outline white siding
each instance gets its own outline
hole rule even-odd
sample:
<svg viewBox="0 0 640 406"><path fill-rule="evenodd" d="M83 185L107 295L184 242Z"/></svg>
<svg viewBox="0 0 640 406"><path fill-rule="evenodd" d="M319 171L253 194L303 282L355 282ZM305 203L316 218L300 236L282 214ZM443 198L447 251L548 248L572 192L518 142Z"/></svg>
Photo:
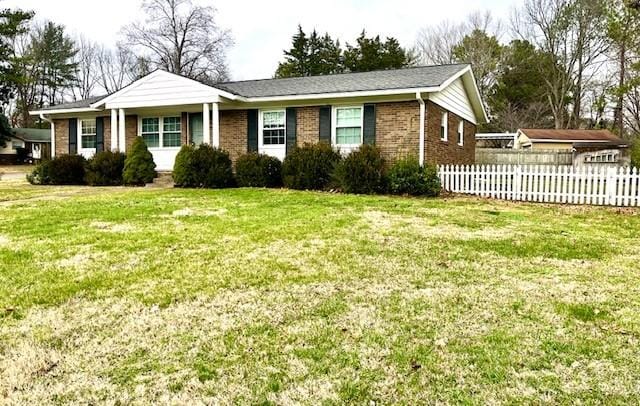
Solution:
<svg viewBox="0 0 640 406"><path fill-rule="evenodd" d="M219 93L217 89L180 76L161 71L155 73L128 88L123 89L123 91L112 99L107 101L107 108L118 108L179 105L190 104L196 104L217 101Z"/></svg>
<svg viewBox="0 0 640 406"><path fill-rule="evenodd" d="M443 90L440 92L431 94L428 100L430 100L451 112L477 125L477 120L470 101L461 79L459 78L453 82Z"/></svg>

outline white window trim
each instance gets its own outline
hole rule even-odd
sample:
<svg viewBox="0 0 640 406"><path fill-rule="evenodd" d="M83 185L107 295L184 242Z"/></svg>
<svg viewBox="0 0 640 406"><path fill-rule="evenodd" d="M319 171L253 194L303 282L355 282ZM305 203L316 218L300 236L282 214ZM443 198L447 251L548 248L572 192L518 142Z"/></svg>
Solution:
<svg viewBox="0 0 640 406"><path fill-rule="evenodd" d="M287 121L286 113L286 109L282 108L275 108L271 109L260 109L258 116L258 146L260 151L264 148L271 149L286 148ZM263 115L266 113L284 113L284 130L285 138L283 144L264 144L264 133L263 122L264 124Z"/></svg>
<svg viewBox="0 0 640 406"><path fill-rule="evenodd" d="M138 136L142 138L142 123L143 119L152 119L157 118L159 126L158 130L159 136L159 140L158 147L148 147L149 151L168 150L178 150L183 146L182 137L183 124L182 119L182 114L170 114L158 116L155 115L141 116L138 117ZM172 118L174 117L179 118L180 122L180 146L174 147L164 147L163 144L164 122L164 118Z"/></svg>
<svg viewBox="0 0 640 406"><path fill-rule="evenodd" d="M444 127L444 138L441 133L440 140L446 142L448 141L448 112L445 112L441 114L441 127L440 125L441 131Z"/></svg>
<svg viewBox="0 0 640 406"><path fill-rule="evenodd" d="M458 146L464 146L464 121L462 120L461 119L458 125Z"/></svg>
<svg viewBox="0 0 640 406"><path fill-rule="evenodd" d="M97 150L97 117L91 118L82 118L77 120L77 136L78 138L76 142L76 147L79 154L84 156L88 158L95 154ZM96 132L92 135L96 138L96 147L92 148L82 148L82 136L83 138L82 125L83 121L93 121L96 128ZM85 135L91 135L90 133Z"/></svg>
<svg viewBox="0 0 640 406"><path fill-rule="evenodd" d="M353 150L357 149L363 144L364 128L364 104L358 105L336 105L332 106L331 125L331 145L335 148L344 153L348 153ZM337 144L337 110L342 109L355 109L357 108L361 110L360 119L360 144Z"/></svg>

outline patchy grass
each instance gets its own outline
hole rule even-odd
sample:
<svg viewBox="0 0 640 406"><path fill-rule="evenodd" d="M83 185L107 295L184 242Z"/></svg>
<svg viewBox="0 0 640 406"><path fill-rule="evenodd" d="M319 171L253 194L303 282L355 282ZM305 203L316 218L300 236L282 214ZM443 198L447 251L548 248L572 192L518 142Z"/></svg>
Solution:
<svg viewBox="0 0 640 406"><path fill-rule="evenodd" d="M253 189L203 190L38 187L6 182L0 183L0 399L9 403L272 403L276 404L405 403L638 403L640 399L640 214L637 210L522 204L465 198L431 200Z"/></svg>

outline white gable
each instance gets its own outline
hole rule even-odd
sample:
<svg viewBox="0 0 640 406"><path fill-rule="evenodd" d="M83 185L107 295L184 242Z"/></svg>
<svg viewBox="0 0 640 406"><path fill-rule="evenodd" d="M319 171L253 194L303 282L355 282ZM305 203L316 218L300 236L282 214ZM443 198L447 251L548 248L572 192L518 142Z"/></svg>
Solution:
<svg viewBox="0 0 640 406"><path fill-rule="evenodd" d="M167 72L159 70L144 77L93 105L91 107L104 106L108 109L113 108L125 108L148 107L180 105L218 102L220 97L234 97L228 93L188 78Z"/></svg>
<svg viewBox="0 0 640 406"><path fill-rule="evenodd" d="M453 113L477 125L476 115L473 108L465 87L461 78L458 78L442 90L441 91L430 95L429 100L430 100Z"/></svg>

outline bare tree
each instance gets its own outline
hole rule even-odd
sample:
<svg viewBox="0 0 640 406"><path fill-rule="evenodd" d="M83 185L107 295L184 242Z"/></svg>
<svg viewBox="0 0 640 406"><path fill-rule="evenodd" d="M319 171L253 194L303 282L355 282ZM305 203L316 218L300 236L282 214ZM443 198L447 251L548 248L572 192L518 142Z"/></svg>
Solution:
<svg viewBox="0 0 640 406"><path fill-rule="evenodd" d="M419 33L416 45L419 55L420 63L427 64L446 64L453 63L455 59L453 52L454 47L459 44L466 33L466 26L463 24L454 23L450 21L443 21L435 26L430 26L422 28Z"/></svg>
<svg viewBox="0 0 640 406"><path fill-rule="evenodd" d="M602 34L604 30L601 24L603 20L600 0L525 0L524 5L513 13L511 21L512 30L515 35L534 44L549 57L539 63L540 67L545 73L546 92L548 101L554 116L554 124L556 128L566 128L579 123L581 112L585 78L596 71L594 68L607 47ZM571 103L573 108L569 109Z"/></svg>
<svg viewBox="0 0 640 406"><path fill-rule="evenodd" d="M76 70L76 85L71 90L72 96L74 100L85 99L93 96L99 82L99 78L97 70L96 61L99 49L95 43L83 36L80 36L75 40L77 52L75 56Z"/></svg>
<svg viewBox="0 0 640 406"><path fill-rule="evenodd" d="M454 48L461 43L464 37L477 30L500 39L503 31L501 21L495 18L490 11L476 11L469 14L464 22L457 23L447 20L441 22L437 25L424 27L418 33L415 49L420 63L427 64L446 64L459 62L454 54Z"/></svg>
<svg viewBox="0 0 640 406"><path fill-rule="evenodd" d="M226 63L225 51L232 42L229 31L219 27L215 20L215 9L211 7L194 6L190 0L145 0L142 6L148 17L144 23L135 23L125 26L122 30L125 42L137 56L145 58L153 68L159 68L205 82L214 82L226 79L228 73Z"/></svg>
<svg viewBox="0 0 640 406"><path fill-rule="evenodd" d="M123 46L119 45L114 49L108 48L103 46L99 48L96 57L96 61L98 72L99 84L105 93L110 94L122 88L137 79L136 68L136 58L130 50Z"/></svg>

